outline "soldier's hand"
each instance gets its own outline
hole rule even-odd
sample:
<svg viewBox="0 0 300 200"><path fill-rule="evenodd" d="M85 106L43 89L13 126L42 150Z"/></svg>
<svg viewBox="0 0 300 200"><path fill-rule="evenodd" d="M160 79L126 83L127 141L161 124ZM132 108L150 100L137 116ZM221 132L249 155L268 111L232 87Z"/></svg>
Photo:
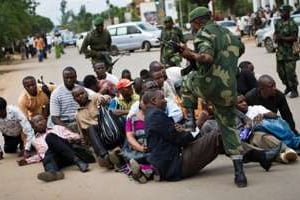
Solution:
<svg viewBox="0 0 300 200"><path fill-rule="evenodd" d="M185 47L181 53L180 53L182 57L183 57L189 60L193 60L193 53L190 49L186 48Z"/></svg>

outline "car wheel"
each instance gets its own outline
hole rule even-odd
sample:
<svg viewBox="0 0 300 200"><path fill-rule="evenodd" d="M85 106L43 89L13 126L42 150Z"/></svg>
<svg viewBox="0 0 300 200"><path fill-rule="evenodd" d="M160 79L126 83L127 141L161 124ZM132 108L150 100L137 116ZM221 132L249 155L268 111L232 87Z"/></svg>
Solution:
<svg viewBox="0 0 300 200"><path fill-rule="evenodd" d="M264 44L266 49L268 53L273 53L275 50L273 42L271 38L266 38Z"/></svg>
<svg viewBox="0 0 300 200"><path fill-rule="evenodd" d="M143 47L147 52L149 52L151 48L151 44L148 42L144 42Z"/></svg>

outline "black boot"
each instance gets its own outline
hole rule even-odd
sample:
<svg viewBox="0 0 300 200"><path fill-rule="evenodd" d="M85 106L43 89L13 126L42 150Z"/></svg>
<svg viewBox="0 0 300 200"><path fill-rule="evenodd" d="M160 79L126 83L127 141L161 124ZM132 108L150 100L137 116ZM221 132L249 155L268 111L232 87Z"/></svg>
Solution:
<svg viewBox="0 0 300 200"><path fill-rule="evenodd" d="M234 180L235 184L239 187L246 187L247 185L247 179L244 172L243 167L243 160L241 159L233 159L234 168L235 172L235 176Z"/></svg>
<svg viewBox="0 0 300 200"><path fill-rule="evenodd" d="M76 165L78 167L81 172L87 172L88 171L88 167L89 167L87 163L83 162L82 160L77 157L74 159L75 166Z"/></svg>
<svg viewBox="0 0 300 200"><path fill-rule="evenodd" d="M297 89L298 88L293 88L291 91L290 95L288 96L291 98L295 98L299 96Z"/></svg>
<svg viewBox="0 0 300 200"><path fill-rule="evenodd" d="M187 130L185 131L194 132L196 128L195 119L194 113L194 109L189 108L187 109L187 113L186 122L184 124L184 128Z"/></svg>
<svg viewBox="0 0 300 200"><path fill-rule="evenodd" d="M277 146L277 147L270 150L260 150L252 149L247 152L244 156L244 161L253 162L259 162L262 168L264 168L268 172L271 167L273 162L279 154L281 149L281 144Z"/></svg>
<svg viewBox="0 0 300 200"><path fill-rule="evenodd" d="M291 89L289 87L286 87L285 91L284 89L284 95L287 95L290 91L291 93Z"/></svg>

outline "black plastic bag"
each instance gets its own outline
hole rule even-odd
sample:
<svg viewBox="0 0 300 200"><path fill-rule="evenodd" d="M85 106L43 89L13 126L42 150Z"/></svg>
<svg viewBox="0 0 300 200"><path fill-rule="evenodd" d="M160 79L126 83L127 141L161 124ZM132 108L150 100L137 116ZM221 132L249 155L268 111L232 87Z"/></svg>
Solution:
<svg viewBox="0 0 300 200"><path fill-rule="evenodd" d="M113 148L118 145L122 145L124 140L124 137L123 128L120 122L116 116L105 108L101 106L99 107L98 124L98 131L101 141L109 148Z"/></svg>

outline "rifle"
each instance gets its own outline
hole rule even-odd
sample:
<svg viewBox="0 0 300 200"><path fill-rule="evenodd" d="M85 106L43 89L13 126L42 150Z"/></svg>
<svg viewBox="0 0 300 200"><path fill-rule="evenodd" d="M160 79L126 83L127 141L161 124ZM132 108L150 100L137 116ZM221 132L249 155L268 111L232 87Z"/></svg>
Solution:
<svg viewBox="0 0 300 200"><path fill-rule="evenodd" d="M49 98L50 99L51 92L49 88L45 82L44 83L43 77L41 74L40 79L37 80L38 83L42 85L42 90ZM50 84L53 84L51 81Z"/></svg>
<svg viewBox="0 0 300 200"><path fill-rule="evenodd" d="M160 40L164 46L165 45L171 47L174 51L174 52L178 53L182 53L184 50L185 49L178 44L178 43L172 40L168 41L164 41ZM194 60L187 60L189 61L189 65L181 70L181 75L184 76L190 73L191 71L196 70L197 70L196 63L196 61Z"/></svg>

